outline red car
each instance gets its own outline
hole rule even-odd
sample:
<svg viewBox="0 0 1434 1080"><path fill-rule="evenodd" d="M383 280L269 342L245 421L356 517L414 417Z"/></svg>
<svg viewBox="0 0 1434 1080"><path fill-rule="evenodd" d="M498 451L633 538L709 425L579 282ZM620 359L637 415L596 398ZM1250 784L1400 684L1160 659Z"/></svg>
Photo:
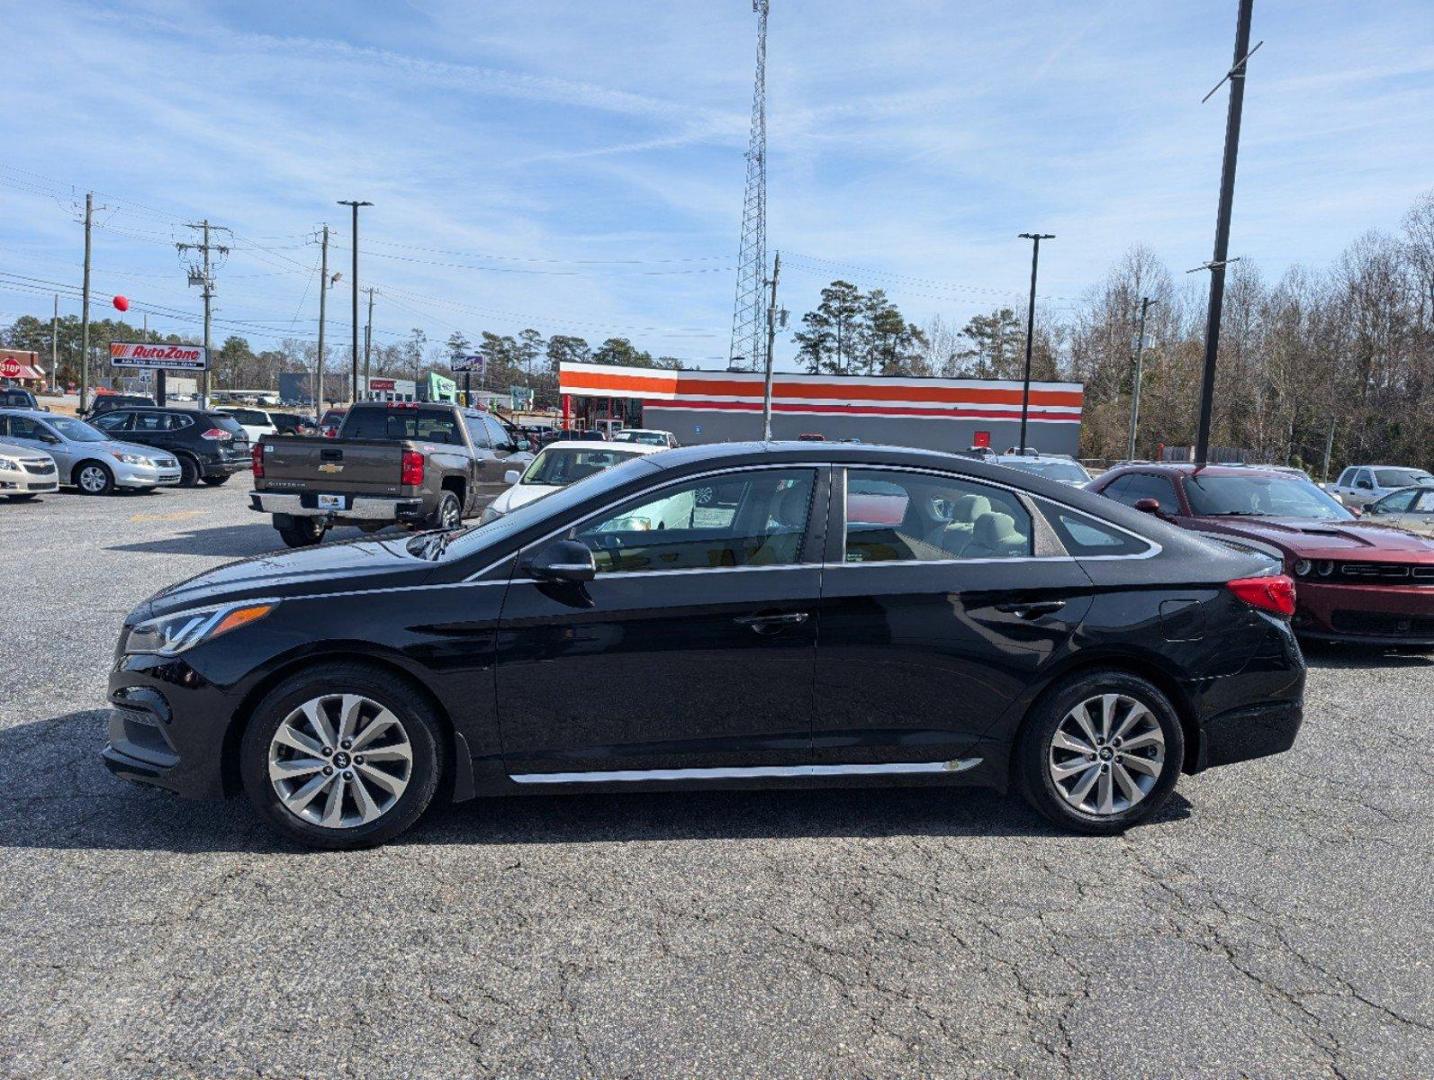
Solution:
<svg viewBox="0 0 1434 1080"><path fill-rule="evenodd" d="M1297 581L1297 610L1292 623L1303 638L1363 644L1434 646L1434 539L1362 520L1312 482L1291 471L1250 467L1161 463L1124 465L1101 475L1088 489L1193 530L1247 539L1280 551L1286 570Z"/></svg>

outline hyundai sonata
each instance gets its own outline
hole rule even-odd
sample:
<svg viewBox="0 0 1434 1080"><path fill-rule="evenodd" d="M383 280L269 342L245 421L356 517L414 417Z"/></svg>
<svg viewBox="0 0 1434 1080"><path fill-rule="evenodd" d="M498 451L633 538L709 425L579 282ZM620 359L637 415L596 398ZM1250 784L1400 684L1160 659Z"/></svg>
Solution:
<svg viewBox="0 0 1434 1080"><path fill-rule="evenodd" d="M556 791L844 784L976 784L1019 791L1052 822L1077 831L1115 834L1159 809L1181 774L1289 749L1301 722L1304 665L1290 626L1294 586L1271 557L1234 541L1208 539L1070 486L965 457L860 445L798 442L691 447L625 461L479 527L333 545L229 564L161 591L126 617L110 682L109 768L121 776L197 798L243 793L277 829L310 845L334 848L380 843L410 827L434 800Z"/></svg>

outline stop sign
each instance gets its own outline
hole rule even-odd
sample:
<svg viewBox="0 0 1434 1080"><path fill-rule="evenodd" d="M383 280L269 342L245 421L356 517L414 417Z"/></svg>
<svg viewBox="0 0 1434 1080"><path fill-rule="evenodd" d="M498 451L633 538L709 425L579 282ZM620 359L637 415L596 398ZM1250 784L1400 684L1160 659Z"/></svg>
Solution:
<svg viewBox="0 0 1434 1080"><path fill-rule="evenodd" d="M21 373L21 366L18 360L13 357L6 357L0 363L0 377L14 379L19 377Z"/></svg>

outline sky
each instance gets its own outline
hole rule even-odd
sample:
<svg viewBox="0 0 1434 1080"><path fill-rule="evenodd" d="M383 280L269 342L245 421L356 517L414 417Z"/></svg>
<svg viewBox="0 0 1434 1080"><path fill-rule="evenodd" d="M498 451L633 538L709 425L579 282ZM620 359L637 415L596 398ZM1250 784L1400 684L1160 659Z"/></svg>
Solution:
<svg viewBox="0 0 1434 1080"><path fill-rule="evenodd" d="M184 224L206 218L234 230L217 278L216 337L242 332L258 348L317 333L320 226L331 225L329 335L340 344L350 335L350 219L339 199L362 199L360 285L376 287L375 341L397 342L418 326L437 342L455 331L617 336L698 367L725 367L731 329L757 24L749 0L423 0L419 2L0 2L8 44L0 128L0 319L50 312L51 282L81 282L83 193L96 191L93 273L97 318L117 293L156 309L152 329L195 334L201 306L173 244L194 238ZM833 277L884 289L911 321L963 321L997 305L1023 306L1031 256L1020 231L1055 233L1042 247L1040 305L1059 315L1135 243L1150 246L1177 276L1211 257L1227 97L1200 100L1231 65L1236 0L1163 0L1159 4L772 0L768 44L768 239L783 256L780 303L798 319ZM1324 265L1367 229L1394 231L1414 198L1434 186L1434 5L1427 0L1259 0L1246 102L1230 250L1274 278L1292 264ZM786 335L778 341L779 366L790 367L795 349ZM79 301L63 295L61 313L78 313Z"/></svg>

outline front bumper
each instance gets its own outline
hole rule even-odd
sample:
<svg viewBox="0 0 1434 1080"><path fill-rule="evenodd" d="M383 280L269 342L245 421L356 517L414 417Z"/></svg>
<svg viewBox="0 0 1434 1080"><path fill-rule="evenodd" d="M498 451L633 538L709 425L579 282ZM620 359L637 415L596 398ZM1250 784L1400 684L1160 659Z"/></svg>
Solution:
<svg viewBox="0 0 1434 1080"><path fill-rule="evenodd" d="M1293 625L1297 634L1307 639L1369 645L1392 644L1434 646L1434 585L1380 585L1324 584L1301 578L1297 582L1297 610Z"/></svg>
<svg viewBox="0 0 1434 1080"><path fill-rule="evenodd" d="M152 656L121 656L109 678L110 716L106 744L101 752L102 761L112 773L131 781L172 791L186 798L217 798L226 794L222 759L226 733L234 711L234 701L225 691L202 678L183 659Z"/></svg>
<svg viewBox="0 0 1434 1080"><path fill-rule="evenodd" d="M28 471L0 470L0 496L27 494L52 493L58 491L58 474L52 467L47 474L38 474Z"/></svg>
<svg viewBox="0 0 1434 1080"><path fill-rule="evenodd" d="M344 508L320 508L317 504L317 493L297 494L254 491L250 494L251 509L261 513L285 515L293 517L321 517L336 521L390 522L419 522L425 515L421 498L392 498L357 496L344 496Z"/></svg>
<svg viewBox="0 0 1434 1080"><path fill-rule="evenodd" d="M142 466L116 462L113 470L116 486L127 488L143 488L176 485L180 483L182 474L177 462L172 467Z"/></svg>

